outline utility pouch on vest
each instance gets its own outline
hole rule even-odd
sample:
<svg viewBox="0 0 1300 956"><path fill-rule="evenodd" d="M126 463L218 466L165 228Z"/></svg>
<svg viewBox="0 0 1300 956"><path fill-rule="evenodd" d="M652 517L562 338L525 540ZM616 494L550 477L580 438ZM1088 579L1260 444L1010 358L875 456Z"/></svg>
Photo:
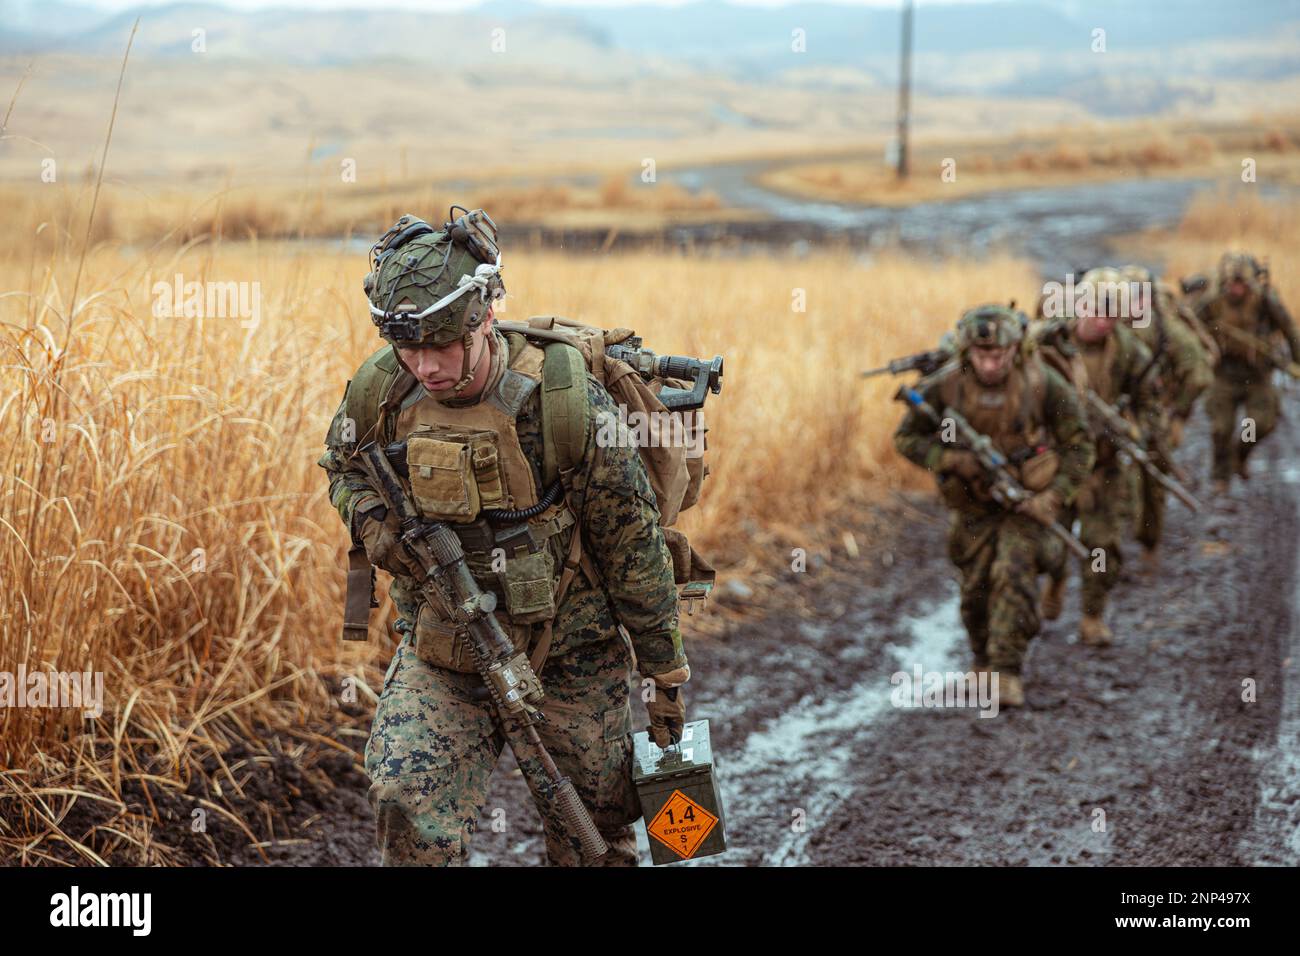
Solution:
<svg viewBox="0 0 1300 956"><path fill-rule="evenodd" d="M450 622L442 621L430 605L424 603L420 607L415 629L415 648L417 657L429 664L459 672L469 672L476 670L472 654L467 643L467 635Z"/></svg>
<svg viewBox="0 0 1300 956"><path fill-rule="evenodd" d="M437 438L427 432L413 433L408 440L407 457L412 496L421 515L427 519L464 522L473 521L481 508L478 490L471 464L471 450L468 445Z"/></svg>
<svg viewBox="0 0 1300 956"><path fill-rule="evenodd" d="M441 619L436 611L426 603L422 603L414 630L414 645L417 657L430 665L462 673L474 673L477 669L466 631L452 623ZM516 651L523 651L527 646L533 630L527 626L517 626L501 622Z"/></svg>
<svg viewBox="0 0 1300 956"><path fill-rule="evenodd" d="M505 597L506 609L512 620L517 623L534 623L552 619L556 613L554 598L555 574L555 562L549 548L543 546L534 552L525 553L519 556L507 556L504 569L496 573Z"/></svg>
<svg viewBox="0 0 1300 956"><path fill-rule="evenodd" d="M506 498L497 448L497 435L490 431L471 431L434 427L412 432L407 441L407 462L413 498L422 515L427 518L457 522L472 522L482 509L503 507Z"/></svg>

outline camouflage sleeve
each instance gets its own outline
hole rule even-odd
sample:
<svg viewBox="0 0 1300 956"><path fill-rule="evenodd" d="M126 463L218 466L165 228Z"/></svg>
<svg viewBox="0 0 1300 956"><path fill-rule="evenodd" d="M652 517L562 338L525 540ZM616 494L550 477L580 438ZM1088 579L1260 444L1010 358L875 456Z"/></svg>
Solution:
<svg viewBox="0 0 1300 956"><path fill-rule="evenodd" d="M1054 447L1060 459L1060 465L1051 486L1067 504L1073 501L1078 489L1091 473L1095 460L1095 446L1089 431L1086 412L1076 390L1055 369L1045 368L1046 391L1045 398L1045 418L1053 438Z"/></svg>
<svg viewBox="0 0 1300 956"><path fill-rule="evenodd" d="M347 400L345 392L345 398L340 404L325 438L326 451L316 463L328 473L330 500L355 541L356 530L353 519L358 510L364 511L379 504L381 500L360 468L350 462L355 449L355 442L347 441L343 431Z"/></svg>
<svg viewBox="0 0 1300 956"><path fill-rule="evenodd" d="M603 387L589 376L588 384L592 413L581 476L576 483L583 489L580 508L585 547L599 573L617 618L629 632L642 676L651 676L678 668L686 663L678 621L678 599L672 560L658 522L659 512L649 478L634 442L623 425L616 428L621 440L616 443L596 441L608 416L617 417L617 407Z"/></svg>
<svg viewBox="0 0 1300 956"><path fill-rule="evenodd" d="M929 418L910 405L903 419L894 434L894 445L899 454L915 464L930 471L937 471L940 458L946 446L939 436L939 429ZM922 389L922 394L928 403L938 411L942 413L942 404L938 403L937 388Z"/></svg>
<svg viewBox="0 0 1300 956"><path fill-rule="evenodd" d="M1269 288L1264 298L1265 310L1272 326L1283 334L1288 344L1293 362L1300 362L1300 335L1297 331L1296 324L1274 289Z"/></svg>
<svg viewBox="0 0 1300 956"><path fill-rule="evenodd" d="M1159 380L1157 376L1141 374L1149 366L1152 359L1152 351L1135 336L1130 336L1128 354L1122 373L1125 385L1123 390L1129 397L1131 411L1145 435L1157 434L1161 428L1161 409L1159 401Z"/></svg>
<svg viewBox="0 0 1300 956"><path fill-rule="evenodd" d="M1169 382L1164 383L1168 393L1168 400L1174 416L1188 418L1197 399L1213 382L1213 372L1206 354L1194 332L1178 318L1167 320Z"/></svg>

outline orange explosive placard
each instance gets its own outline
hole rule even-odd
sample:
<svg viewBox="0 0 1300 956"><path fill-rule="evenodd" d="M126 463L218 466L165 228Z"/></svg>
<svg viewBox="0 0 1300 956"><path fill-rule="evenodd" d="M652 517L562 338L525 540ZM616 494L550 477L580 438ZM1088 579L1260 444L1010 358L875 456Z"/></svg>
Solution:
<svg viewBox="0 0 1300 956"><path fill-rule="evenodd" d="M647 833L671 849L684 859L690 859L717 823L719 819L703 807L683 794L680 790L674 790L664 806L647 827Z"/></svg>

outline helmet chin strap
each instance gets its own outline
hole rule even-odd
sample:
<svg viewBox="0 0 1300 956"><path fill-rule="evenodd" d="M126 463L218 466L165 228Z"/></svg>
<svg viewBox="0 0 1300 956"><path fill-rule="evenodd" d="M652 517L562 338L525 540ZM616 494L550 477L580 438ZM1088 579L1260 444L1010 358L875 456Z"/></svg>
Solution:
<svg viewBox="0 0 1300 956"><path fill-rule="evenodd" d="M462 340L464 354L461 377L456 384L451 387L453 392L458 399L461 394L474 378L475 369L471 367L471 359L473 340L473 331L468 329L464 333Z"/></svg>
<svg viewBox="0 0 1300 956"><path fill-rule="evenodd" d="M462 315L464 330L462 337L462 345L463 357L461 375L460 379L451 387L454 398L460 398L461 394L474 378L476 363L472 362L473 331L480 323L474 322L477 295L471 295Z"/></svg>

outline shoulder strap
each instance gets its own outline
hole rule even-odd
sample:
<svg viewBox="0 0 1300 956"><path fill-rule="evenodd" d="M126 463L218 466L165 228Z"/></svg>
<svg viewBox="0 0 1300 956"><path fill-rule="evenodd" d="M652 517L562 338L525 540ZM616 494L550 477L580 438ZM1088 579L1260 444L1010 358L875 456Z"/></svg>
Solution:
<svg viewBox="0 0 1300 956"><path fill-rule="evenodd" d="M1036 353L1028 354L1022 364L1024 378L1023 397L1021 407L1028 431L1032 431L1045 424L1043 411L1046 403L1046 385L1044 365Z"/></svg>
<svg viewBox="0 0 1300 956"><path fill-rule="evenodd" d="M586 384L587 367L581 351L566 342L551 342L545 346L545 357L542 368L541 399L543 450L543 484L549 487L557 477L565 477L580 462L585 451L590 421L590 405Z"/></svg>
<svg viewBox="0 0 1300 956"><path fill-rule="evenodd" d="M355 445L359 446L371 440L388 440L383 432L388 415L401 401L416 383L414 376L400 363L391 347L384 347L365 361L349 384L346 395L346 414L354 423Z"/></svg>
<svg viewBox="0 0 1300 956"><path fill-rule="evenodd" d="M1151 319L1155 324L1156 330L1155 346L1151 349L1151 357L1137 375L1135 380L1140 386L1147 378L1160 364L1168 348L1167 335L1163 313L1151 303L1150 307Z"/></svg>

